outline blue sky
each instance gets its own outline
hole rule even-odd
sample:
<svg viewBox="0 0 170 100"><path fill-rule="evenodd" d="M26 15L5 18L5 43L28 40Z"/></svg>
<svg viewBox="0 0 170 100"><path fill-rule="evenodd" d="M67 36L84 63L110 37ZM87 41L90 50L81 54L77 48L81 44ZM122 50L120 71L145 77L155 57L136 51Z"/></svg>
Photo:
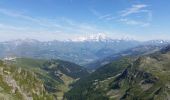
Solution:
<svg viewBox="0 0 170 100"><path fill-rule="evenodd" d="M170 18L170 14L168 12L170 11L170 7L169 5L170 1L166 0L0 0L0 41L4 41L14 39L18 39L31 38L40 40L44 41L53 40L58 39L56 40L61 40L75 37L90 34L104 33L113 38L118 38L127 37L139 40L164 39L170 39L170 23L168 22Z"/></svg>

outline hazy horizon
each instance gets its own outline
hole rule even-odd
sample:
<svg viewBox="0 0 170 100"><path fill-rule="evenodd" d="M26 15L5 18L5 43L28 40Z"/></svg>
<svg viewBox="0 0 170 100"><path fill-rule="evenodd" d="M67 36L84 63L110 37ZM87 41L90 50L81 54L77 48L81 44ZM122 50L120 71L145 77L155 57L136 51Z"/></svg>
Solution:
<svg viewBox="0 0 170 100"><path fill-rule="evenodd" d="M87 38L91 36L92 35L96 36L99 34L82 34L84 35L79 36L81 35L76 35L72 37L62 38L59 39L54 37L55 38L51 38L43 37L45 38L33 37L28 37L30 36L23 37L19 37L8 39L10 38L6 39L3 40L2 38L0 41L1 42L15 41L20 40L22 41L29 40L27 41L31 40L29 41L33 40L41 42L56 41L62 41L60 42L65 41L72 41L77 42L82 40L79 39L83 38ZM166 41L170 41L170 39L162 38L154 38L146 39L140 38L140 39L138 38L130 37L126 35L121 37L120 36L116 37L109 35L107 35L107 38L115 40L132 40L142 42L150 41L154 40L158 40L162 41L160 40Z"/></svg>

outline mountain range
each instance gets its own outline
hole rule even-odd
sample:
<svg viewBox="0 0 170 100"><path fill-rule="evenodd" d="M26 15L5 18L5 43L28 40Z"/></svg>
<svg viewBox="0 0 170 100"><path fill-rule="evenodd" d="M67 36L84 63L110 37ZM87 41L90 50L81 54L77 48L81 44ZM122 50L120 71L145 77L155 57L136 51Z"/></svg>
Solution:
<svg viewBox="0 0 170 100"><path fill-rule="evenodd" d="M98 34L96 35L91 35L84 37L78 37L74 39L70 39L65 41L48 41L44 42L36 40L31 39L15 40L8 41L4 42L0 42L0 58L11 57L24 57L50 59L59 59L68 61L73 62L80 65L88 67L89 65L93 65L90 63L94 63L101 60L106 58L112 55L117 55L117 54L133 48L138 46L153 45L159 46L168 44L169 42L170 41L160 40L145 41L143 42L127 38L119 39L114 39L110 38L103 34Z"/></svg>
<svg viewBox="0 0 170 100"><path fill-rule="evenodd" d="M1 58L0 63L0 99L5 100L170 100L170 84L169 73L170 48L169 41L157 40L148 41L142 42L128 39L116 40L104 37L95 38L92 36L88 39L79 41L75 40L63 41L54 41L42 42L35 40L30 39L9 41L0 43L0 54Z"/></svg>

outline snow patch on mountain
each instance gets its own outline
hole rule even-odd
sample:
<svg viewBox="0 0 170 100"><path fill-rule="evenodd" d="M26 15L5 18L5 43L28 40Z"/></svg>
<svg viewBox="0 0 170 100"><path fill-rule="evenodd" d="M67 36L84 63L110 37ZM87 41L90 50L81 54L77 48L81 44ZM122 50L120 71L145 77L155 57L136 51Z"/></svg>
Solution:
<svg viewBox="0 0 170 100"><path fill-rule="evenodd" d="M91 41L103 41L108 39L110 38L105 35L107 34L100 33L98 34L94 34L83 36L75 37L77 38L70 39L70 41L77 42Z"/></svg>
<svg viewBox="0 0 170 100"><path fill-rule="evenodd" d="M72 39L67 40L67 42L71 42L69 41L76 42L90 42L88 41L97 42L102 42L100 41L104 42L108 42L106 41L113 42L120 42L121 40L128 41L133 40L133 39L126 37L118 39L113 39L115 38L110 37L107 35L103 33L99 33L97 34L93 34L84 36L80 36Z"/></svg>

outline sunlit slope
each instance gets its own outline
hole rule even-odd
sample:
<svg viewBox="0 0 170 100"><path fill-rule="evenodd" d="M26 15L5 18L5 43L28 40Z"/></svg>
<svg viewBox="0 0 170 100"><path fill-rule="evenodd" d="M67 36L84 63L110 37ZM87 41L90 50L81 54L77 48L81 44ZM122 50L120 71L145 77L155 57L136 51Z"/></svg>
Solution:
<svg viewBox="0 0 170 100"><path fill-rule="evenodd" d="M110 70L114 71L113 67L117 68L118 64L114 64L111 66L108 65L108 68L105 66L99 69L103 69L107 68L107 70L106 71L99 74L98 78L88 79L89 83L85 84L83 83L85 82L80 82L78 81L79 84L78 88L75 84L75 87L66 94L65 97L69 100L80 100L78 99L87 100L97 100L95 99L104 100L117 100L121 99L128 100L169 100L170 98L170 50L170 46L166 47L160 51L149 55L139 57L132 60L127 66L121 64L125 62L119 63L119 67L121 68L124 66L124 69L118 70L122 72L115 74L110 75ZM84 85L88 88L79 88ZM97 71L93 73L99 73L101 72L97 70ZM92 73L92 75L88 77L94 77ZM106 78L101 78L101 77L105 77ZM82 98L81 97L86 97L84 98L86 99Z"/></svg>
<svg viewBox="0 0 170 100"><path fill-rule="evenodd" d="M1 73L1 80L0 84L2 84L2 90L6 92L1 93L2 98L4 98L8 100L12 100L9 97L13 98L17 100L44 100L53 100L55 99L60 100L62 99L65 92L69 90L69 84L70 84L75 81L75 80L85 76L88 75L88 72L80 66L73 63L68 62L59 60L46 60L38 59L22 58L18 58L12 61L1 61ZM17 88L16 91L18 92L13 92L14 90L13 88ZM11 86L12 83L12 87Z"/></svg>
<svg viewBox="0 0 170 100"><path fill-rule="evenodd" d="M43 81L42 81L36 76L34 72L20 68L19 68L15 66L3 64L2 60L1 62L0 67L0 99L3 100L30 100L35 99L39 100L43 99L46 100L52 100L52 95L51 95L45 90Z"/></svg>

